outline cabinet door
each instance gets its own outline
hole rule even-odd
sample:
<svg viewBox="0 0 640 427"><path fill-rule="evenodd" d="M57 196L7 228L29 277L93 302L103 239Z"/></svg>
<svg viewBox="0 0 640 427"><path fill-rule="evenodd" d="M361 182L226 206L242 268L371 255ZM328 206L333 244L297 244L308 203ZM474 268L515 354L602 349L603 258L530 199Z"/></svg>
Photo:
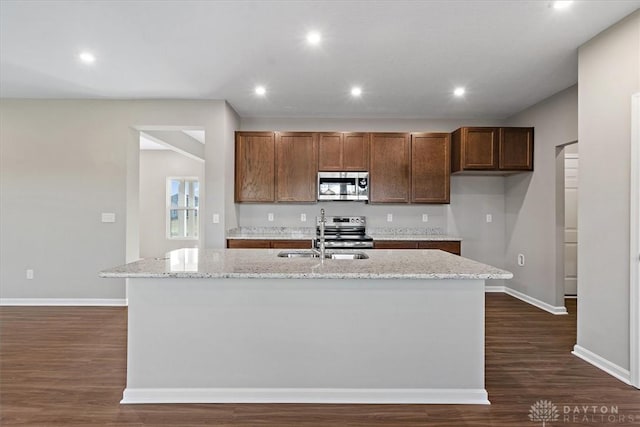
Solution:
<svg viewBox="0 0 640 427"><path fill-rule="evenodd" d="M271 241L267 240L243 239L227 239L227 247L230 248L271 248Z"/></svg>
<svg viewBox="0 0 640 427"><path fill-rule="evenodd" d="M424 133L411 135L411 174L412 178L411 187L411 203L449 203L450 197L450 155L451 149L450 134L444 133Z"/></svg>
<svg viewBox="0 0 640 427"><path fill-rule="evenodd" d="M490 170L497 169L497 153L499 134L498 128L462 128L462 140L461 153L462 169L469 170Z"/></svg>
<svg viewBox="0 0 640 427"><path fill-rule="evenodd" d="M418 243L418 249L438 249L455 254L456 255L461 255L461 246L459 241L422 241Z"/></svg>
<svg viewBox="0 0 640 427"><path fill-rule="evenodd" d="M533 128L518 128L511 127L507 128L500 128L499 159L499 168L502 170L533 170Z"/></svg>
<svg viewBox="0 0 640 427"><path fill-rule="evenodd" d="M342 158L343 159L342 166L344 171L368 171L369 151L369 135L365 133L343 133Z"/></svg>
<svg viewBox="0 0 640 427"><path fill-rule="evenodd" d="M395 133L375 133L371 135L370 148L370 166L369 170L370 186L370 202L377 203L408 203L410 199L410 139L409 134Z"/></svg>
<svg viewBox="0 0 640 427"><path fill-rule="evenodd" d="M293 132L289 133L276 133L276 202L315 202L317 198L316 182L318 165L317 156L317 138L313 133Z"/></svg>
<svg viewBox="0 0 640 427"><path fill-rule="evenodd" d="M273 202L275 198L275 138L273 132L236 132L235 159L235 202Z"/></svg>
<svg viewBox="0 0 640 427"><path fill-rule="evenodd" d="M339 133L320 133L318 136L318 159L319 165L318 170L323 171L343 171L343 134Z"/></svg>
<svg viewBox="0 0 640 427"><path fill-rule="evenodd" d="M374 241L374 249L418 249L418 243L414 241Z"/></svg>

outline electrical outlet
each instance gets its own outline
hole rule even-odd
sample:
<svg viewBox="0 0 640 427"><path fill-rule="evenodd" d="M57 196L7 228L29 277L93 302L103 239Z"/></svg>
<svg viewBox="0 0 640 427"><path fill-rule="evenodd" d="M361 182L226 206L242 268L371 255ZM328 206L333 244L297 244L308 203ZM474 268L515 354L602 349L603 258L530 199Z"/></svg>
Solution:
<svg viewBox="0 0 640 427"><path fill-rule="evenodd" d="M34 278L34 270L32 269L27 269L26 272L26 279L31 280L35 279Z"/></svg>
<svg viewBox="0 0 640 427"><path fill-rule="evenodd" d="M524 254L518 254L517 259L518 266L524 266L525 264L525 258Z"/></svg>
<svg viewBox="0 0 640 427"><path fill-rule="evenodd" d="M213 214L212 218L212 222L217 224L218 223L220 222L220 215L216 213L217 214Z"/></svg>
<svg viewBox="0 0 640 427"><path fill-rule="evenodd" d="M486 214L486 221L487 223L491 223L492 221L492 214Z"/></svg>
<svg viewBox="0 0 640 427"><path fill-rule="evenodd" d="M387 222L393 222L393 214L389 213L387 215Z"/></svg>
<svg viewBox="0 0 640 427"><path fill-rule="evenodd" d="M116 221L115 213L102 213L101 216L101 222L106 223L115 223Z"/></svg>
<svg viewBox="0 0 640 427"><path fill-rule="evenodd" d="M274 220L274 214L272 213L268 213L268 221L273 222Z"/></svg>
<svg viewBox="0 0 640 427"><path fill-rule="evenodd" d="M422 214L422 222L428 222L428 214Z"/></svg>
<svg viewBox="0 0 640 427"><path fill-rule="evenodd" d="M300 216L300 221L302 222L306 222L307 220L306 215L305 213L301 213Z"/></svg>

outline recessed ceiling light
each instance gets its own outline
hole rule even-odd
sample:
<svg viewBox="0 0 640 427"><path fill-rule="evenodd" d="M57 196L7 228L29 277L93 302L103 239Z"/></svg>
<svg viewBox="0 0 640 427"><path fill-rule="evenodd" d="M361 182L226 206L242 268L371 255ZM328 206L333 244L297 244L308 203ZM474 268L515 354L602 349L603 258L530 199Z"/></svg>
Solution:
<svg viewBox="0 0 640 427"><path fill-rule="evenodd" d="M458 88L455 88L454 92L453 92L455 96L460 97L462 97L465 93L465 88L461 87L456 87Z"/></svg>
<svg viewBox="0 0 640 427"><path fill-rule="evenodd" d="M264 96L266 93L266 89L264 86L260 85L255 87L255 93L260 96Z"/></svg>
<svg viewBox="0 0 640 427"><path fill-rule="evenodd" d="M321 34L316 31L312 31L307 34L307 42L311 45L319 45L321 41Z"/></svg>
<svg viewBox="0 0 640 427"><path fill-rule="evenodd" d="M96 61L96 57L90 52L85 51L80 53L78 57L83 63L90 64L94 63Z"/></svg>
<svg viewBox="0 0 640 427"><path fill-rule="evenodd" d="M564 9L569 7L573 2L572 0L556 0L558 1L554 1L553 6L554 9Z"/></svg>
<svg viewBox="0 0 640 427"><path fill-rule="evenodd" d="M351 90L351 95L355 97L357 97L361 96L362 92L362 90L360 87L356 86L353 86Z"/></svg>

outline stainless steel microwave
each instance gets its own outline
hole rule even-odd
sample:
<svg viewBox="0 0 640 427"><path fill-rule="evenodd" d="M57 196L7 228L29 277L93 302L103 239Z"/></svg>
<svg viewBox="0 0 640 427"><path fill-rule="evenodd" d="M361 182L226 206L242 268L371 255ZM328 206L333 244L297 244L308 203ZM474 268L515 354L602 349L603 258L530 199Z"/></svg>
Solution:
<svg viewBox="0 0 640 427"><path fill-rule="evenodd" d="M369 189L369 179L368 172L318 172L318 200L321 201L333 200L338 201L342 200L363 201L368 201Z"/></svg>

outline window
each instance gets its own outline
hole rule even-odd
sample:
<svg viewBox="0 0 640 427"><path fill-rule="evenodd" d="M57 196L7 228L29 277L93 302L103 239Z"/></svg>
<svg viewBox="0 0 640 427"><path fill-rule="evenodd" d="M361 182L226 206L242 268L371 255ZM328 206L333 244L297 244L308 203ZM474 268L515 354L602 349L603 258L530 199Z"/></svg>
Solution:
<svg viewBox="0 0 640 427"><path fill-rule="evenodd" d="M199 223L198 217L199 199L199 183L197 178L187 177L171 177L167 179L167 238L172 239L198 239Z"/></svg>

